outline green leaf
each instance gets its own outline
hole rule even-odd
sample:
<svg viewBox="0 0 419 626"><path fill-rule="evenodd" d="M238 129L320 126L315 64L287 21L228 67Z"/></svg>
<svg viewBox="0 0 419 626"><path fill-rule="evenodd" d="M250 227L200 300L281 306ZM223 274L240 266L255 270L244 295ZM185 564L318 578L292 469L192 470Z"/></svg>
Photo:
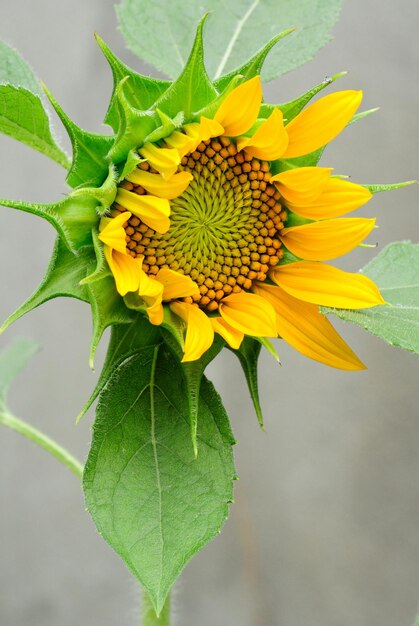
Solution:
<svg viewBox="0 0 419 626"><path fill-rule="evenodd" d="M356 324L373 334L380 337L390 344L419 354L419 244L413 244L409 242L391 243L361 271L371 278L378 286L384 298L388 304L358 311L322 308L323 313L331 313L342 319Z"/></svg>
<svg viewBox="0 0 419 626"><path fill-rule="evenodd" d="M117 132L119 123L119 116L117 108L116 95L118 85L120 81L127 77L130 79L126 82L125 93L128 102L135 108L141 110L148 110L172 83L141 75L136 72L121 62L100 37L96 33L95 37L100 47L112 70L114 82L112 97L104 121L112 127L115 132Z"/></svg>
<svg viewBox="0 0 419 626"><path fill-rule="evenodd" d="M80 286L80 281L91 269L94 258L90 250L83 250L77 257L65 246L60 238L57 238L51 260L45 276L43 280L31 297L23 304L11 315L6 320L0 328L0 334L13 323L29 312L46 302L57 297L72 297L87 302L89 301L88 293L86 287Z"/></svg>
<svg viewBox="0 0 419 626"><path fill-rule="evenodd" d="M69 196L56 203L44 204L36 204L20 201L0 199L0 205L30 213L46 220L53 226L69 250L75 252L84 246L92 244L92 228L97 225L99 217L96 211L97 201L92 198Z"/></svg>
<svg viewBox="0 0 419 626"><path fill-rule="evenodd" d="M22 87L32 93L41 96L42 92L40 84L31 68L16 50L9 46L4 42L0 40L0 84L4 85L7 84L17 87Z"/></svg>
<svg viewBox="0 0 419 626"><path fill-rule="evenodd" d="M407 181L399 183L381 184L370 184L362 185L365 187L373 194L383 192L390 191L409 186L413 184L417 184L419 181L413 180L411 181Z"/></svg>
<svg viewBox="0 0 419 626"><path fill-rule="evenodd" d="M204 63L203 34L203 27L207 17L206 14L198 25L194 42L186 64L181 74L154 105L169 116L175 116L179 112L183 110L186 122L193 120L193 113L206 106L209 102L217 97L218 93L212 84L207 74Z"/></svg>
<svg viewBox="0 0 419 626"><path fill-rule="evenodd" d="M260 403L258 385L258 376L257 365L262 345L261 342L254 338L247 336L245 336L238 350L229 349L237 356L244 372L254 407L260 426L264 431L264 423L262 411Z"/></svg>
<svg viewBox="0 0 419 626"><path fill-rule="evenodd" d="M52 135L49 123L49 119L39 96L23 88L3 83L0 87L0 132L5 134L23 143L47 156L65 168L69 168L69 161L67 156L57 144Z"/></svg>
<svg viewBox="0 0 419 626"><path fill-rule="evenodd" d="M137 315L133 322L129 324L114 324L111 329L110 340L105 361L95 388L76 419L77 424L91 406L98 396L117 368L129 358L135 355L142 349L148 346L153 346L161 343L161 336L158 327L150 324L144 315Z"/></svg>
<svg viewBox="0 0 419 626"><path fill-rule="evenodd" d="M107 135L101 135L85 131L79 127L69 118L55 99L48 89L44 86L45 93L51 103L64 126L71 140L73 151L73 158L70 170L67 176L67 183L74 188L81 185L86 186L101 186L107 177L109 172L109 159L107 159L107 155L114 141L114 137Z"/></svg>
<svg viewBox="0 0 419 626"><path fill-rule="evenodd" d="M298 28L296 32L279 42L269 54L261 75L265 81L273 79L309 61L330 39L329 33L339 15L342 0L302 0L296 3L285 0L231 0L227 3L222 0L207 0L203 3L192 0L173 0L169 3L165 0L124 0L116 8L122 33L131 51L169 76L174 78L183 70L192 41L192 28L199 20L205 10L211 12L205 39L205 58L209 75L218 78L242 66L275 35L291 28Z"/></svg>
<svg viewBox="0 0 419 626"><path fill-rule="evenodd" d="M187 400L185 396L185 385L179 364L163 345L144 349L120 367L101 395L93 432L93 443L85 469L84 486L87 506L99 531L126 563L148 592L158 614L161 610L168 592L187 561L219 532L228 515L228 503L232 501L232 482L235 477L231 446L234 442L226 414L212 385L204 379L201 388L198 436L200 454L196 460L190 440Z"/></svg>

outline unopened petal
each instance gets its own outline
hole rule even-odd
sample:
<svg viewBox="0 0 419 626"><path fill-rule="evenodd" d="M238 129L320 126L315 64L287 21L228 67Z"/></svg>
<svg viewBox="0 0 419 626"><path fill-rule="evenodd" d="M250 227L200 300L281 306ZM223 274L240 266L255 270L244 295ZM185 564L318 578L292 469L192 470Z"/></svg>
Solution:
<svg viewBox="0 0 419 626"><path fill-rule="evenodd" d="M137 291L139 284L142 271L142 260L136 259L131 256L105 246L104 251L105 257L108 264L114 277L117 290L120 295L124 296L129 292L133 292Z"/></svg>
<svg viewBox="0 0 419 626"><path fill-rule="evenodd" d="M372 198L372 194L363 186L344 180L337 178L330 178L327 182L321 194L309 204L305 202L301 203L297 200L286 203L289 208L298 215L305 218L318 220L338 217L355 210L361 207Z"/></svg>
<svg viewBox="0 0 419 626"><path fill-rule="evenodd" d="M199 123L200 125L200 131L201 141L206 141L211 138L219 136L224 134L224 128L219 122L214 119L213 120L202 116Z"/></svg>
<svg viewBox="0 0 419 626"><path fill-rule="evenodd" d="M174 302L170 304L171 310L183 320L187 326L185 340L184 356L182 362L194 361L200 358L213 343L214 335L213 328L209 319L205 313L196 305L183 302Z"/></svg>
<svg viewBox="0 0 419 626"><path fill-rule="evenodd" d="M131 212L124 212L114 218L102 218L99 229L100 231L98 238L107 246L124 254L126 253L126 233L123 225L128 221L131 216Z"/></svg>
<svg viewBox="0 0 419 626"><path fill-rule="evenodd" d="M181 161L181 157L177 149L171 148L161 148L150 143L148 143L138 150L139 154L145 158L152 167L162 174L163 178L170 178L176 171Z"/></svg>
<svg viewBox="0 0 419 626"><path fill-rule="evenodd" d="M270 271L269 275L271 279L285 291L296 298L307 302L336 308L351 309L367 308L385 303L375 283L365 275L346 272L332 266L316 262L303 261L279 266Z"/></svg>
<svg viewBox="0 0 419 626"><path fill-rule="evenodd" d="M165 142L167 146L176 150L179 153L180 159L188 153L194 150L196 146L195 140L186 134L179 131L174 131L169 137L165 138Z"/></svg>
<svg viewBox="0 0 419 626"><path fill-rule="evenodd" d="M376 220L364 218L340 218L311 223L283 229L280 235L280 239L291 252L298 257L313 261L322 261L336 258L349 252L361 243L370 233L374 227Z"/></svg>
<svg viewBox="0 0 419 626"><path fill-rule="evenodd" d="M142 221L151 228L161 234L166 233L170 226L169 214L170 216L170 205L168 200L149 195L141 195L119 188L116 198L116 202L138 217Z"/></svg>
<svg viewBox="0 0 419 626"><path fill-rule="evenodd" d="M246 133L253 125L256 121L262 100L262 91L260 77L256 76L233 89L227 96L220 106L214 117L215 120L223 126L225 135L234 137Z"/></svg>
<svg viewBox="0 0 419 626"><path fill-rule="evenodd" d="M156 280L163 285L163 300L166 301L195 295L199 295L199 287L190 277L167 268L161 268L156 276Z"/></svg>
<svg viewBox="0 0 419 626"><path fill-rule="evenodd" d="M271 177L270 182L273 182L283 198L288 202L305 206L309 205L317 199L321 195L325 188L332 172L332 168L315 167L301 167L282 172Z"/></svg>
<svg viewBox="0 0 419 626"><path fill-rule="evenodd" d="M312 152L328 143L338 135L349 122L360 105L362 98L362 92L349 90L332 93L311 104L292 120L286 127L289 138L289 144L282 158L292 158L304 155Z"/></svg>
<svg viewBox="0 0 419 626"><path fill-rule="evenodd" d="M219 334L228 344L231 348L237 350L239 348L244 337L244 333L237 330L231 326L221 317L213 317L209 319L211 323L215 332Z"/></svg>
<svg viewBox="0 0 419 626"><path fill-rule="evenodd" d="M155 174L136 168L126 177L127 180L135 184L143 187L149 193L157 197L170 200L179 196L185 191L193 177L191 173L184 171L174 174L170 179L166 180L159 174Z"/></svg>
<svg viewBox="0 0 419 626"><path fill-rule="evenodd" d="M283 117L282 112L278 109L274 109L270 117L263 122L251 137L245 137L237 139L237 146L239 151L243 149L251 156L260 159L270 161L278 159L283 155L288 143L288 135L283 124Z"/></svg>
<svg viewBox="0 0 419 626"><path fill-rule="evenodd" d="M220 314L225 321L231 326L237 330L251 336L272 337L277 337L276 329L275 312L272 306L264 299L256 295L242 291L236 294L232 294L223 299L220 303L219 308Z"/></svg>
<svg viewBox="0 0 419 626"><path fill-rule="evenodd" d="M357 370L366 369L363 364L324 316L320 314L316 305L301 301L291 296L280 288L257 282L254 286L255 292L269 301L275 307L278 334L290 345L304 355L329 366L346 370Z"/></svg>

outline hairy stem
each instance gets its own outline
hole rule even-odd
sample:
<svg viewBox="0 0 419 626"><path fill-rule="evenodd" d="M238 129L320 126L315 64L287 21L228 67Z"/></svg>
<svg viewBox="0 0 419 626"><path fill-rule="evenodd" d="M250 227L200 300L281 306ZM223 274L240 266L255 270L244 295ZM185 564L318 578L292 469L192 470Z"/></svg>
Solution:
<svg viewBox="0 0 419 626"><path fill-rule="evenodd" d="M155 612L154 607L147 592L144 592L143 595L142 615L143 617L142 626L170 626L170 595L167 596L164 606L159 616L157 616Z"/></svg>
<svg viewBox="0 0 419 626"><path fill-rule="evenodd" d="M46 450L70 469L76 475L81 479L83 472L83 465L77 459L61 446L37 429L14 416L7 412L0 412L0 423L19 433Z"/></svg>

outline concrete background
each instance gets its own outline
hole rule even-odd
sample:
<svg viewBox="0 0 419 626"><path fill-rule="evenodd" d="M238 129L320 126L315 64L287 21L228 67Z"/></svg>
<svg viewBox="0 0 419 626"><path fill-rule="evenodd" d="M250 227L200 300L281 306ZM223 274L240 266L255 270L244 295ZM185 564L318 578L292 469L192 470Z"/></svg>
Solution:
<svg viewBox="0 0 419 626"><path fill-rule="evenodd" d="M370 370L352 374L333 370L304 358L281 343L282 368L264 355L259 377L268 433L259 430L237 362L227 353L210 366L209 374L224 397L238 441L235 458L241 479L236 486L236 501L223 534L189 564L175 593L178 626L412 626L419 601L419 476L418 359L391 347L355 328L337 324ZM76 477L31 444L3 428L0 433L1 474L0 553L0 626L130 626L138 623L137 586L121 561L99 537L85 509ZM331 42L312 63L268 86L268 98L278 102L293 98L328 75L347 68L351 72L336 88L364 88L364 108L382 106L380 113L352 127L331 146L322 162L360 182L389 182L419 177L419 85L418 0L384 3L380 0L347 1ZM111 86L111 75L91 35L96 30L128 64L142 68L124 48L110 0L0 1L0 36L19 49L77 124L99 132ZM74 300L55 300L17 323L0 340L0 348L16 336L31 336L43 349L20 378L11 395L13 411L41 428L84 459L89 448L91 413L76 429L74 419L97 379L86 363L91 323L88 307ZM30 294L44 274L54 239L53 230L39 219L0 207L0 282L5 286L0 304L2 320ZM1 137L0 196L51 202L66 192L61 168L11 139ZM363 213L378 216L380 248L392 240L419 239L418 190L413 188L376 197ZM340 265L355 271L371 258L375 251L359 250ZM104 350L105 340L98 359L98 370Z"/></svg>

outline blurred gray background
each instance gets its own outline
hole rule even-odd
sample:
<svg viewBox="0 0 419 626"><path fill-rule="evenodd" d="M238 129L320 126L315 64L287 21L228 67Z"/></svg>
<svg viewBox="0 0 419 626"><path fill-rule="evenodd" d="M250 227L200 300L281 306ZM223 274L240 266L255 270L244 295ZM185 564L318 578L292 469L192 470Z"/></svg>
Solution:
<svg viewBox="0 0 419 626"><path fill-rule="evenodd" d="M174 593L178 626L412 626L419 602L419 478L418 359L363 333L359 328L336 324L369 368L365 373L344 373L312 362L280 343L281 368L268 355L261 358L260 383L267 433L260 432L239 366L231 355L223 354L208 371L224 398L238 441L236 459L240 480L236 485L236 503L223 533L188 565ZM4 429L0 431L1 476L0 551L0 626L132 626L139 623L137 585L121 561L99 537L84 507L79 482L67 469L18 435ZM330 146L322 162L358 182L387 182L418 178L419 150L419 0L385 3L380 0L347 0L333 40L310 64L268 86L268 101L283 101L295 97L325 77L341 70L351 70L335 87L365 89L364 108L382 106L378 114L351 127ZM81 127L99 132L111 86L111 74L94 41L94 30L131 66L143 67L123 46L110 0L0 1L0 36L20 50L68 113ZM43 348L13 388L11 399L14 412L41 428L84 460L89 447L92 412L75 428L74 419L97 379L87 363L91 326L89 307L72 300L54 300L14 325L0 339L1 348L17 335L34 338ZM3 286L0 311L2 320L30 295L44 274L54 240L53 230L41 219L0 207L0 281ZM53 201L66 192L62 169L9 138L1 137L0 196L38 201ZM418 189L411 188L376 197L362 213L378 217L380 249L392 240L419 239ZM360 249L340 265L356 271L376 253ZM97 373L104 353L105 338L98 358Z"/></svg>

